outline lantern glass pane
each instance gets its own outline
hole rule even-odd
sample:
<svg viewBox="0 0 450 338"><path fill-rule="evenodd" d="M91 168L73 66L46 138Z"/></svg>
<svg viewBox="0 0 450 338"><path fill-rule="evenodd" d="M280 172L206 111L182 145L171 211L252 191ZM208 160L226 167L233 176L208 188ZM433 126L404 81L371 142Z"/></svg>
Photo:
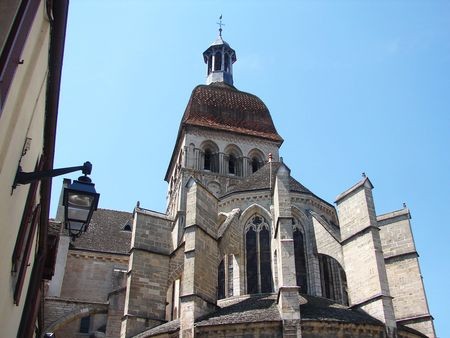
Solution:
<svg viewBox="0 0 450 338"><path fill-rule="evenodd" d="M68 200L69 206L78 207L90 208L93 202L95 196L76 193L71 192L70 194L69 192Z"/></svg>
<svg viewBox="0 0 450 338"><path fill-rule="evenodd" d="M75 233L79 232L83 230L85 224L84 222L70 221L70 229L71 233Z"/></svg>
<svg viewBox="0 0 450 338"><path fill-rule="evenodd" d="M68 214L67 217L68 220L74 220L86 222L88 218L90 211L90 209L88 208L76 208L69 206L67 209Z"/></svg>

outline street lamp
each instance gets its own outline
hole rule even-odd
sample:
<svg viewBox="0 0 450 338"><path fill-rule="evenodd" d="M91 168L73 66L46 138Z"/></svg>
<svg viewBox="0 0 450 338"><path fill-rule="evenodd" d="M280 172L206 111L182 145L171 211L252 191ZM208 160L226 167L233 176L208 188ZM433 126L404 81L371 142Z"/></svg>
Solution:
<svg viewBox="0 0 450 338"><path fill-rule="evenodd" d="M96 192L95 187L90 178L85 175L72 182L69 187L64 188L63 201L65 220L65 228L69 230L69 233L73 240L81 235L81 233L86 231L93 213L97 209L99 197L100 195Z"/></svg>
<svg viewBox="0 0 450 338"><path fill-rule="evenodd" d="M22 171L19 165L13 187L14 190L18 185L28 184L34 181L57 176L81 170L84 176L81 176L64 189L63 198L63 202L65 213L65 228L69 230L69 233L73 240L81 235L81 233L86 231L93 213L97 208L100 194L96 193L95 186L87 175L91 175L92 165L90 162L85 162L82 166L72 167L27 173Z"/></svg>

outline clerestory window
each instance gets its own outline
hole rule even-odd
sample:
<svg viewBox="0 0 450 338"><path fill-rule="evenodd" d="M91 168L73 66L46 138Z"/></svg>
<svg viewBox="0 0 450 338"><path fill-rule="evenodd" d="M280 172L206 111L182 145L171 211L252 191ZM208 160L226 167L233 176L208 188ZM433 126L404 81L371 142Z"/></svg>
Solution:
<svg viewBox="0 0 450 338"><path fill-rule="evenodd" d="M333 258L324 254L319 254L319 261L320 273L322 289L322 296L336 301L347 306L348 304L347 281L345 272L336 259Z"/></svg>
<svg viewBox="0 0 450 338"><path fill-rule="evenodd" d="M218 270L218 283L217 296L219 300L224 298L233 296L233 286L234 288L233 282L234 278L233 273L233 263L234 259L232 254L228 255L225 255L219 265Z"/></svg>
<svg viewBox="0 0 450 338"><path fill-rule="evenodd" d="M273 292L272 282L271 257L270 248L270 227L266 220L261 215L254 215L247 223L245 228L246 254L247 284L247 293L252 294Z"/></svg>
<svg viewBox="0 0 450 338"><path fill-rule="evenodd" d="M294 250L295 258L296 278L296 282L300 289L300 293L307 293L308 288L307 281L307 277L306 258L305 251L304 238L302 232L297 228L293 230Z"/></svg>

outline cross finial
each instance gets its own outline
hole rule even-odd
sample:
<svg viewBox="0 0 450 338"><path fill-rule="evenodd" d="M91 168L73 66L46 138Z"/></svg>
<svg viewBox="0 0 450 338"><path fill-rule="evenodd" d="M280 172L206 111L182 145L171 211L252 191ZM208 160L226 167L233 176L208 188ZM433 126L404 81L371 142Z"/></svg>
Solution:
<svg viewBox="0 0 450 338"><path fill-rule="evenodd" d="M222 26L226 25L222 23L222 13L219 18L219 22L216 23L219 25L219 36L222 37Z"/></svg>

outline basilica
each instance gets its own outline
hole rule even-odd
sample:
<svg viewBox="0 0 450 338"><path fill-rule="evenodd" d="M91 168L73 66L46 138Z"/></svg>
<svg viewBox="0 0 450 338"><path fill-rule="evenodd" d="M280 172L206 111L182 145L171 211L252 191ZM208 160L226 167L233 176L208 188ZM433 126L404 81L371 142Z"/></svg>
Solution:
<svg viewBox="0 0 450 338"><path fill-rule="evenodd" d="M268 108L260 98L233 86L233 65L237 60L237 52L223 39L221 28L217 38L203 53L207 76L206 83L194 88L181 119L176 140L165 177L168 184L167 212L159 213L139 204L130 212L100 209L95 213L87 232L74 242L60 228L61 210L52 224L59 237L55 274L47 286L45 331L59 337L183 337L435 337L433 319L429 311L410 223L410 214L407 207L377 216L372 192L373 184L366 175L331 202L323 200L291 175L288 163L284 163L279 151L284 139L277 131Z"/></svg>

